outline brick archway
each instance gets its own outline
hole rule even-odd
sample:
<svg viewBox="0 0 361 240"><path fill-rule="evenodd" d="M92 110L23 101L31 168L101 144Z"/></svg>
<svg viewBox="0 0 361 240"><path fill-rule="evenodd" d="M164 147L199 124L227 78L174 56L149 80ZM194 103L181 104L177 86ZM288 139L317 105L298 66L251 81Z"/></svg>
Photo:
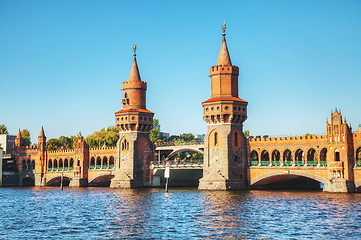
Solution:
<svg viewBox="0 0 361 240"><path fill-rule="evenodd" d="M326 179L320 176L310 173L301 171L289 170L286 174L292 176L290 175L305 177L319 182L324 184L328 181ZM250 180L250 186L252 186L259 182L268 178L274 177L277 176L283 176L285 175L285 171L275 171L260 175Z"/></svg>

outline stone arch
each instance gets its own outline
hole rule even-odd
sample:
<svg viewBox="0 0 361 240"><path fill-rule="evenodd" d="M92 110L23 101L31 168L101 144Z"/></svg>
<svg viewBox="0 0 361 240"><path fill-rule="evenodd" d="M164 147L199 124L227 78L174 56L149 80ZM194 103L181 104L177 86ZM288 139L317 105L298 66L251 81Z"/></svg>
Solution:
<svg viewBox="0 0 361 240"><path fill-rule="evenodd" d="M307 165L309 166L313 166L317 165L317 159L316 150L314 148L310 148L307 152Z"/></svg>
<svg viewBox="0 0 361 240"><path fill-rule="evenodd" d="M101 157L98 156L96 160L96 168L99 169L101 168Z"/></svg>
<svg viewBox="0 0 361 240"><path fill-rule="evenodd" d="M109 159L109 168L114 168L115 167L114 162L114 158L112 155Z"/></svg>
<svg viewBox="0 0 361 240"><path fill-rule="evenodd" d="M334 161L340 161L340 153L339 149L336 148L334 151Z"/></svg>
<svg viewBox="0 0 361 240"><path fill-rule="evenodd" d="M104 155L102 162L102 166L103 170L104 168L108 168L108 158L105 156Z"/></svg>
<svg viewBox="0 0 361 240"><path fill-rule="evenodd" d="M64 170L68 170L69 168L69 162L67 158L64 160Z"/></svg>
<svg viewBox="0 0 361 240"><path fill-rule="evenodd" d="M91 186L108 186L110 185L110 181L113 177L114 179L114 175L107 172L105 173L101 173L97 174L88 180L88 185Z"/></svg>
<svg viewBox="0 0 361 240"><path fill-rule="evenodd" d="M280 163L280 151L276 149L272 151L271 160L273 165L279 165Z"/></svg>
<svg viewBox="0 0 361 240"><path fill-rule="evenodd" d="M63 168L63 160L60 158L58 163L59 169L60 170L64 169Z"/></svg>
<svg viewBox="0 0 361 240"><path fill-rule="evenodd" d="M291 175L305 177L319 182L323 184L325 184L328 180L322 177L311 173L300 171L289 170L287 175ZM264 174L263 174L252 179L251 178L250 185L252 186L261 181L271 177L279 176L283 176L285 175L284 171L276 171Z"/></svg>
<svg viewBox="0 0 361 240"><path fill-rule="evenodd" d="M327 164L327 148L323 148L322 150L321 148L320 155L320 165L322 166L326 166Z"/></svg>
<svg viewBox="0 0 361 240"><path fill-rule="evenodd" d="M171 152L167 157L169 159L175 155L176 154L182 152L197 152L203 154L205 153L199 149L193 148L189 148L185 147L185 148L178 149Z"/></svg>
<svg viewBox="0 0 361 240"><path fill-rule="evenodd" d="M120 140L120 148L121 146L120 150L123 152L125 152L129 151L129 147L130 143L129 139L125 136Z"/></svg>
<svg viewBox="0 0 361 240"><path fill-rule="evenodd" d="M297 149L295 153L295 162L296 166L303 166L304 164L304 151L301 149Z"/></svg>
<svg viewBox="0 0 361 240"><path fill-rule="evenodd" d="M90 167L90 169L94 169L95 167L95 158L93 157L91 157L89 165Z"/></svg>
<svg viewBox="0 0 361 240"><path fill-rule="evenodd" d="M221 132L217 129L213 129L210 133L208 139L208 143L210 148L217 148L222 146L222 136Z"/></svg>
<svg viewBox="0 0 361 240"><path fill-rule="evenodd" d="M356 161L361 161L361 147L360 147L356 149Z"/></svg>
<svg viewBox="0 0 361 240"><path fill-rule="evenodd" d="M70 158L69 164L69 168L71 171L74 167L74 162L73 158Z"/></svg>
<svg viewBox="0 0 361 240"><path fill-rule="evenodd" d="M257 166L259 163L259 158L258 154L256 150L253 150L250 155L251 159L251 166Z"/></svg>
<svg viewBox="0 0 361 240"><path fill-rule="evenodd" d="M49 158L48 165L48 171L51 171L53 167L52 162L51 158L50 160Z"/></svg>
<svg viewBox="0 0 361 240"><path fill-rule="evenodd" d="M47 179L46 180L46 185L48 185L54 182L54 180L59 179L57 178L61 178L61 174L59 173L60 174L56 174ZM71 180L73 176L72 176L68 174L63 174L63 179L67 181L71 181Z"/></svg>
<svg viewBox="0 0 361 240"><path fill-rule="evenodd" d="M270 158L269 154L267 150L263 150L261 153L261 165L269 165L270 159Z"/></svg>

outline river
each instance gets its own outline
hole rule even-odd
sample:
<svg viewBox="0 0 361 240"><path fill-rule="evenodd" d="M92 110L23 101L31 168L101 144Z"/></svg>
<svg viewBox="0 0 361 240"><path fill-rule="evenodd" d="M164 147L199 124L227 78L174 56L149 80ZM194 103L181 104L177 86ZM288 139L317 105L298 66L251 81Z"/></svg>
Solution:
<svg viewBox="0 0 361 240"><path fill-rule="evenodd" d="M66 188L61 192L59 188L49 187L36 187L22 188L0 188L0 210L1 214L0 239L211 239L215 238L228 239L361 239L361 194L335 194L313 191L199 191L194 188L171 188L167 194L163 189L140 189L128 190L104 188Z"/></svg>

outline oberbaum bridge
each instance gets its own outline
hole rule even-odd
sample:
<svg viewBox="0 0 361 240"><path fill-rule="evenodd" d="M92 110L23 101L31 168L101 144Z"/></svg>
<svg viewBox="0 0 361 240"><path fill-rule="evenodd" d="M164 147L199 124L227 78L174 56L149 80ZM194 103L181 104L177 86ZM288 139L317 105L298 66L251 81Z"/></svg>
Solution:
<svg viewBox="0 0 361 240"><path fill-rule="evenodd" d="M59 185L61 177L66 185L79 187L94 186L109 186L113 188L159 187L164 184L164 161L160 161L161 157L173 160L177 152L198 152L203 154L203 162L195 163L177 163L172 160L170 184L177 186L197 185L201 190L227 190L290 187L319 188L323 185L323 191L332 192L352 192L361 187L361 128L354 133L339 109L331 112L331 118L326 123L327 134L281 137L246 137L243 133L243 123L247 118L247 102L238 97L238 83L239 67L232 65L225 37L225 25L223 25L223 38L217 64L210 69L211 87L211 97L202 103L203 109L203 118L208 128L204 144L176 146L167 144L153 146L148 136L153 124L153 112L146 109L146 98L147 82L141 81L134 48L134 57L128 81L123 82L123 109L115 113L116 125L119 131L119 139L115 147L90 148L79 133L74 149L46 151L46 137L42 128L36 146L23 146L23 140L20 131L16 139L16 161L20 175L20 185L32 183L38 186L46 186Z"/></svg>

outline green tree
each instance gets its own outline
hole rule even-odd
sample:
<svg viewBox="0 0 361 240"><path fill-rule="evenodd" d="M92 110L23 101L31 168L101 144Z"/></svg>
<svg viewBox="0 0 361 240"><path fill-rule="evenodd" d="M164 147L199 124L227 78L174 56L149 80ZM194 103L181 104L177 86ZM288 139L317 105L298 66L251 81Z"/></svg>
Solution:
<svg viewBox="0 0 361 240"><path fill-rule="evenodd" d="M30 134L30 133L28 129L24 129L21 131L21 135L23 138L23 145L25 146L29 146L31 145Z"/></svg>
<svg viewBox="0 0 361 240"><path fill-rule="evenodd" d="M46 143L46 150L49 151L59 150L61 148L61 144L59 143L58 139L52 138L53 139L49 139Z"/></svg>
<svg viewBox="0 0 361 240"><path fill-rule="evenodd" d="M73 147L73 143L71 139L71 138L65 136L61 136L58 138L58 142L60 146L61 147L62 147L66 149L72 149Z"/></svg>
<svg viewBox="0 0 361 240"><path fill-rule="evenodd" d="M190 142L191 141L195 138L193 134L191 133L183 133L181 137L185 142Z"/></svg>
<svg viewBox="0 0 361 240"><path fill-rule="evenodd" d="M7 128L4 124L1 124L0 127L0 134L9 134Z"/></svg>
<svg viewBox="0 0 361 240"><path fill-rule="evenodd" d="M150 132L149 136L150 140L153 144L160 139L160 127L159 120L154 118L153 121L153 127L151 131Z"/></svg>
<svg viewBox="0 0 361 240"><path fill-rule="evenodd" d="M99 131L96 131L90 135L87 136L85 140L89 147L100 147L104 145L109 146L116 146L116 144L119 138L119 133L118 129L114 126L109 126L107 129L103 128Z"/></svg>

